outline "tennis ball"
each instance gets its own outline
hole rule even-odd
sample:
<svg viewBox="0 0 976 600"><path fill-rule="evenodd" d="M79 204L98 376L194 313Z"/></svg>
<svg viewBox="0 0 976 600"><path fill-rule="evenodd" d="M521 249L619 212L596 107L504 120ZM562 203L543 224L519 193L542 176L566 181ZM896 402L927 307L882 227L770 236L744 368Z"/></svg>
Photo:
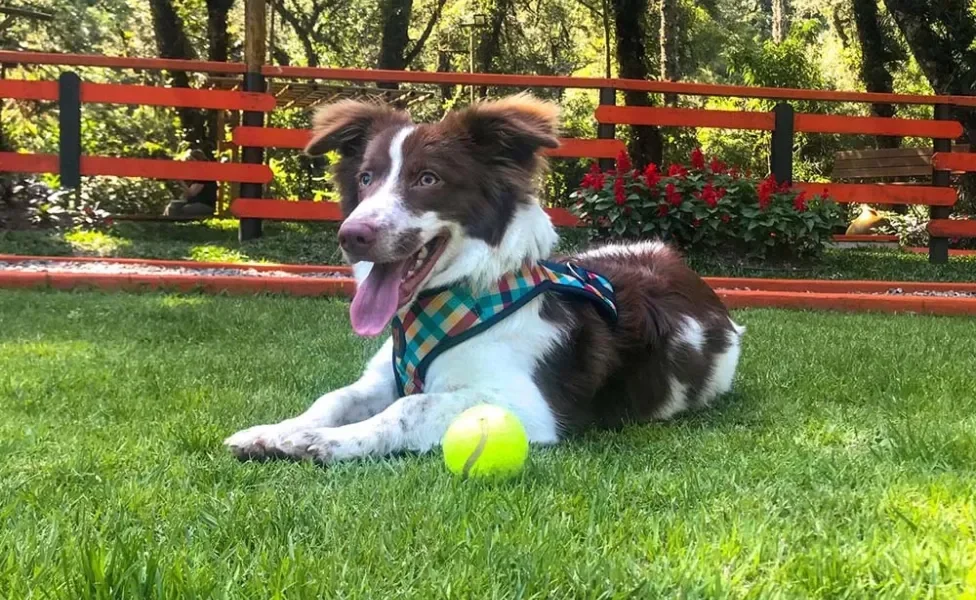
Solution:
<svg viewBox="0 0 976 600"><path fill-rule="evenodd" d="M445 462L449 470L456 475L475 478L502 478L516 475L523 469L528 453L528 439L523 425L513 413L501 407L485 404L468 409L456 418L445 433L442 442Z"/></svg>

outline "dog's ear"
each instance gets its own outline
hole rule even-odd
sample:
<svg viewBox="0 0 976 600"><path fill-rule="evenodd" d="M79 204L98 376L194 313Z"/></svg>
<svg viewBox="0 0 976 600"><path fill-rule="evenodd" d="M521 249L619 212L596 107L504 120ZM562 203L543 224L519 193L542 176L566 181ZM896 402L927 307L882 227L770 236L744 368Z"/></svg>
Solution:
<svg viewBox="0 0 976 600"><path fill-rule="evenodd" d="M558 133L558 123L559 109L555 104L537 99L527 94L521 94L499 100L477 104L459 113L460 124L482 155L490 159L502 159L524 167L534 165L537 154L544 148L555 148L559 146Z"/></svg>
<svg viewBox="0 0 976 600"><path fill-rule="evenodd" d="M370 137L390 126L410 123L410 116L405 112L396 110L384 104L363 102L354 100L346 100L321 107L313 117L312 138L304 150L309 156L318 156L335 149L345 158L362 155Z"/></svg>

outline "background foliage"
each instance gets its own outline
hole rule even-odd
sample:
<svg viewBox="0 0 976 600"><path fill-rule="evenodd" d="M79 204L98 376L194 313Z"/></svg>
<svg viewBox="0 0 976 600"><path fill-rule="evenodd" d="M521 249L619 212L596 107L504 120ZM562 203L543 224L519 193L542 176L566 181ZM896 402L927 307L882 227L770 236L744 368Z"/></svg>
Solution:
<svg viewBox="0 0 976 600"><path fill-rule="evenodd" d="M628 77L769 86L921 93L976 94L976 11L964 0L918 3L900 0L410 0L276 0L269 5L273 32L268 60L278 64L454 71L467 71ZM151 0L144 2L69 0L32 0L28 8L50 15L50 19L0 18L0 48L9 49L239 61L243 51L243 3L239 0ZM85 105L85 151L94 154L148 157L179 156L191 147L215 153L220 135L215 116L201 111ZM620 128L637 165L676 163L696 147L761 176L768 172L768 133L639 127ZM57 142L56 112L50 104L3 101L1 147L26 151L53 151ZM929 145L929 140L800 134L795 142L796 177L805 180L829 179L834 153L842 149ZM268 192L276 197L328 199L331 193L322 161L314 164L290 151L270 154L276 180ZM102 208L121 213L159 210L179 190L157 182L100 183ZM475 98L510 93L511 89L468 89L457 86L413 86L410 110L420 118L434 118ZM562 103L567 135L594 136L595 91L535 90ZM620 95L625 104L670 104L731 110L769 110L769 100ZM86 80L200 86L213 84L201 75L80 69ZM930 107L799 102L796 110L859 115L931 116ZM557 161L545 188L549 201L565 205L588 167L584 161ZM308 110L285 108L272 116L275 126L302 127L308 124ZM53 79L55 68L6 66L6 78ZM971 112L956 114L967 128L965 142L973 142L976 120ZM971 212L974 185L966 180L960 212Z"/></svg>

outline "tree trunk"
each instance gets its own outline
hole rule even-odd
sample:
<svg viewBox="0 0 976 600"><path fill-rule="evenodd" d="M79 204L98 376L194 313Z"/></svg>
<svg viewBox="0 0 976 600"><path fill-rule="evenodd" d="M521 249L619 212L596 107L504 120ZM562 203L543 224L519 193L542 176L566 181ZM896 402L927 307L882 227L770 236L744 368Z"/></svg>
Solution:
<svg viewBox="0 0 976 600"><path fill-rule="evenodd" d="M495 0L487 16L487 27L484 29L476 48L474 62L478 72L487 73L495 72L495 61L500 57L502 33L506 18L513 7L513 0ZM481 87L478 91L479 97L483 98L487 97L487 87Z"/></svg>
<svg viewBox="0 0 976 600"><path fill-rule="evenodd" d="M378 65L378 69L401 70L405 67L404 58L409 41L408 31L412 9L413 0L385 0L381 10L381 18L383 26Z"/></svg>
<svg viewBox="0 0 976 600"><path fill-rule="evenodd" d="M210 61L225 62L229 60L230 37L228 31L228 15L235 0L206 0L208 15L208 57ZM215 151L220 149L221 136L225 135L220 125L219 110L209 110L207 114L207 124L210 134L209 141Z"/></svg>
<svg viewBox="0 0 976 600"><path fill-rule="evenodd" d="M228 32L228 15L234 4L234 0L206 0L208 15L208 58L212 61L226 62L229 58L230 38Z"/></svg>
<svg viewBox="0 0 976 600"><path fill-rule="evenodd" d="M440 51L438 54L438 59L437 72L450 73L453 69L450 52ZM452 85L440 85L441 102L442 106L447 105L454 97L456 86Z"/></svg>
<svg viewBox="0 0 976 600"><path fill-rule="evenodd" d="M430 17L420 37L410 47L409 29L413 4L412 0L388 0L381 8L381 16L383 27L378 65L378 69L399 70L405 70L420 54L439 19L446 0L438 0ZM398 83L385 83L378 86L389 89L398 89Z"/></svg>
<svg viewBox="0 0 976 600"><path fill-rule="evenodd" d="M150 0L150 5L157 48L161 58L186 59L196 59L197 55L185 33L184 25L171 0ZM191 148L199 148L211 156L214 150L208 131L206 115L201 110L180 108L178 111L184 138ZM184 72L175 70L171 74L173 87L190 88L189 76Z"/></svg>
<svg viewBox="0 0 976 600"><path fill-rule="evenodd" d="M613 0L616 46L616 52L620 77L625 79L648 80L649 70L646 61L646 15L648 8L646 0ZM641 168L651 162L661 164L663 157L663 143L659 128L651 126L631 126L632 133L629 151L636 167ZM625 105L630 106L652 106L653 102L647 93L628 91L624 93Z"/></svg>
<svg viewBox="0 0 976 600"><path fill-rule="evenodd" d="M678 0L660 0L660 76L663 81L677 81L680 77L678 67L676 26L678 21ZM665 94L664 100L666 104L673 105L677 103L677 96L673 94Z"/></svg>
<svg viewBox="0 0 976 600"><path fill-rule="evenodd" d="M788 0L772 0L772 38L775 43L780 43L785 39L789 32L790 23L789 22L789 9Z"/></svg>
<svg viewBox="0 0 976 600"><path fill-rule="evenodd" d="M971 11L970 0L944 0L940 2L919 2L915 0L885 0L886 5L924 74L937 94L976 96L976 16ZM965 108L955 108L952 116L963 125L964 135L961 141L970 145L970 151L976 151L976 110ZM976 174L971 173L961 178L963 201L970 211L976 210Z"/></svg>
<svg viewBox="0 0 976 600"><path fill-rule="evenodd" d="M892 57L887 47L878 9L877 0L853 0L853 10L858 42L861 54L860 76L868 92L893 93L893 77L888 68L888 64ZM871 111L877 117L893 117L895 113L895 106L884 103L874 103ZM901 138L889 136L877 136L877 147L882 148L896 148L900 146Z"/></svg>

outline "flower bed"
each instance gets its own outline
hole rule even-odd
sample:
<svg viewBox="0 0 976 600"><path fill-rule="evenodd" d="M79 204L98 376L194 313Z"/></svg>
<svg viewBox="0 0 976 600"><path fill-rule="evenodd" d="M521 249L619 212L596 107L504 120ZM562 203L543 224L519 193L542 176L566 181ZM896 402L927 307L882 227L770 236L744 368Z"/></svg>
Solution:
<svg viewBox="0 0 976 600"><path fill-rule="evenodd" d="M697 149L691 155L689 165L670 165L664 173L653 163L642 171L634 169L627 153L618 155L616 170L602 171L596 163L584 178L579 189L572 194L575 209L582 222L599 239L661 238L684 248L730 250L754 257L804 257L818 254L843 222L838 206L824 196L811 197L786 185L778 185L771 175L763 179L740 173L716 158L707 161L701 150Z"/></svg>

